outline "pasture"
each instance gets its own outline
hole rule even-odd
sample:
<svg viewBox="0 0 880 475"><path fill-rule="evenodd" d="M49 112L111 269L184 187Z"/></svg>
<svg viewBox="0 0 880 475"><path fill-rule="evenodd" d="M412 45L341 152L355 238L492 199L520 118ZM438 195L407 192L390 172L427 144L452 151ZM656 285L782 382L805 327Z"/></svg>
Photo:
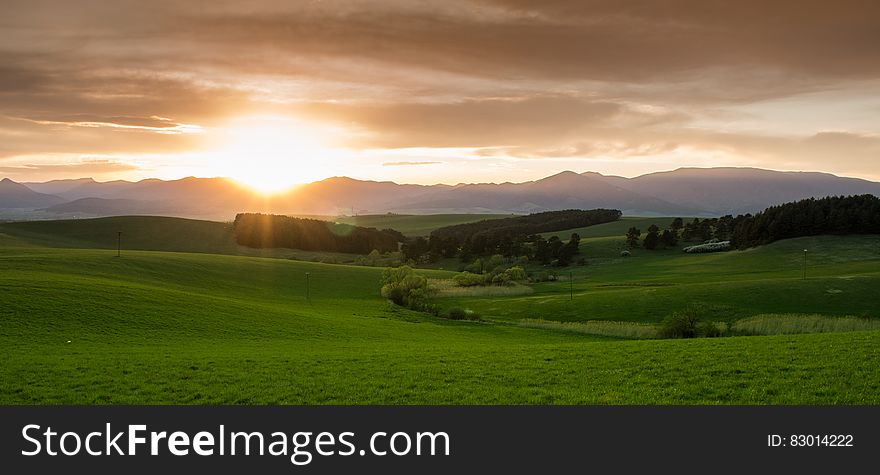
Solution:
<svg viewBox="0 0 880 475"><path fill-rule="evenodd" d="M199 240L177 228L160 235L144 232L181 248L198 244L187 252L124 249L121 258L115 257L115 222L105 230L77 235L63 224L0 225L0 404L875 404L880 403L880 379L876 363L880 354L880 331L668 340L642 340L586 334L546 325L521 325L525 319L559 322L618 321L654 324L679 306L704 304L707 318L726 322L763 314L796 313L877 319L880 241L876 236L802 238L753 250L690 256L676 251L637 251L628 259L619 258L616 235L592 236L581 242L588 265L571 267L574 300L567 281L533 284L533 293L486 297L466 295L436 299L442 305L472 308L483 316L484 322L451 321L392 306L378 295L381 269L236 255L209 231ZM808 280L801 279L802 248L809 248ZM432 279L450 279L452 271L418 270ZM197 221L195 228L222 225ZM145 237L141 247L157 247Z"/></svg>

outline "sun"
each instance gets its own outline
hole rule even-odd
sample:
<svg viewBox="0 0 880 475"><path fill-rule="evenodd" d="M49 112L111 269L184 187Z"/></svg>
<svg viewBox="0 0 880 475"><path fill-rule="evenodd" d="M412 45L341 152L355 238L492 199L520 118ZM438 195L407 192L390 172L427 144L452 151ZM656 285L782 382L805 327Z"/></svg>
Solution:
<svg viewBox="0 0 880 475"><path fill-rule="evenodd" d="M227 176L258 191L268 194L280 192L300 184L322 179L337 174L342 151L329 145L330 135L329 130L293 118L281 116L250 116L237 119L218 129L215 140L218 144L217 150L211 154L215 164L214 168L218 175Z"/></svg>

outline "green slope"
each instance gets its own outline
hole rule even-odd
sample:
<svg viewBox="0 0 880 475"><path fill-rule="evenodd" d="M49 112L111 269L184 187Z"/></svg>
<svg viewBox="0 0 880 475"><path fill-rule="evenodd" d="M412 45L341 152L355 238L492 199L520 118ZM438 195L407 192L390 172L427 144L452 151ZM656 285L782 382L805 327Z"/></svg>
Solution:
<svg viewBox="0 0 880 475"><path fill-rule="evenodd" d="M409 236L427 236L432 231L438 228L448 226L484 220L509 217L514 215L496 214L448 214L414 215L383 214L385 215L365 215L350 217L342 217L336 218L337 221L355 225L380 229L391 228Z"/></svg>
<svg viewBox="0 0 880 475"><path fill-rule="evenodd" d="M616 221L587 227L573 229L552 233L543 233L544 237L548 239L552 236L556 236L564 240L568 240L572 233L577 233L583 238L612 237L625 236L630 227L635 227L640 229L644 235L650 225L655 224L662 229L666 229L675 218L673 217L626 217L626 216ZM682 218L686 221L692 220L692 218Z"/></svg>
<svg viewBox="0 0 880 475"><path fill-rule="evenodd" d="M241 255L311 258L317 255L335 256L342 260L353 257L339 254L298 252L290 250L259 250L238 246L235 242L232 223L155 216L123 216L118 217L66 220L32 221L0 223L0 244L10 245L14 243L49 247L117 249L117 232L122 231L122 249L171 251ZM459 214L451 215L399 215L390 214L338 218L338 222L382 229L391 228L409 235L426 235L438 227L506 216L502 215Z"/></svg>
<svg viewBox="0 0 880 475"><path fill-rule="evenodd" d="M562 281L534 285L535 292L531 295L499 299L443 299L443 306L465 306L493 319L511 321L528 318L562 321L610 320L620 321L658 322L674 311L693 304L704 308L704 319L728 321L764 313L797 313L880 318L880 268L880 236L820 236L787 240L752 250L710 254L686 254L678 250L651 251L636 250L630 258L619 258L617 248L623 244L623 238L593 238L582 241L581 253L588 257L587 266L574 266L560 271ZM804 249L808 249L807 258L807 279L803 281ZM572 279L573 300L570 295L569 271Z"/></svg>
<svg viewBox="0 0 880 475"><path fill-rule="evenodd" d="M0 246L0 403L224 403L241 404L390 403L394 404L463 403L879 403L877 364L880 332L666 341L624 341L499 324L448 322L390 306L377 295L380 269L314 264L275 259L200 254L129 251L120 259L108 250L75 250L25 247L22 243ZM841 264L870 274L851 259ZM309 276L311 302L305 299L306 272ZM557 289L547 287L538 291L552 297ZM436 278L450 274L424 271Z"/></svg>

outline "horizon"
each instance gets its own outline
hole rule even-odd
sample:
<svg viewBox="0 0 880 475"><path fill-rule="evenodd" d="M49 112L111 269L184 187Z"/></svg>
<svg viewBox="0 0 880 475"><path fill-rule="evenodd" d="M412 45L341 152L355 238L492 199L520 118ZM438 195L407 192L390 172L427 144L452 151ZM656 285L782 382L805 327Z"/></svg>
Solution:
<svg viewBox="0 0 880 475"><path fill-rule="evenodd" d="M572 170L561 170L547 175L521 181L467 182L462 181L454 183L448 182L422 183L404 182L392 180L379 180L342 175L327 176L310 182L294 184L288 187L267 192L229 176L196 176L192 175L166 179L155 177L150 177L134 180L119 179L115 180L98 180L93 177L84 176L36 181L20 181L3 176L0 180L9 180L23 185L34 184L43 184L53 182L90 180L97 183L124 182L133 183L155 180L169 182L190 179L221 179L228 180L251 191L268 195L285 193L293 190L301 186L339 178L344 178L364 182L391 183L398 185L441 186L485 185L496 185L509 183L514 184L519 184L538 181L567 173L573 173L578 175L595 174L610 178L634 179L649 175L671 173L683 170L745 170L791 174L822 174L835 176L839 178L863 180L873 182L877 181L862 177L840 175L814 170L777 170L764 168L750 167L724 166L726 167L681 167L673 169L661 170L633 176L627 176L608 174L591 170L580 172Z"/></svg>
<svg viewBox="0 0 880 475"><path fill-rule="evenodd" d="M600 170L602 174L631 177L682 167L749 167L777 170L816 170L837 175L880 181L880 68L866 38L876 38L877 28L865 18L880 16L880 5L796 2L740 2L697 9L688 0L667 5L556 1L536 5L512 0L458 0L454 2L407 4L387 1L364 4L332 0L306 4L267 0L246 3L112 2L72 3L49 0L17 4L0 27L4 79L0 84L0 174L22 183L87 176L103 181L222 175L269 193L332 176L418 184L523 182L561 170Z"/></svg>

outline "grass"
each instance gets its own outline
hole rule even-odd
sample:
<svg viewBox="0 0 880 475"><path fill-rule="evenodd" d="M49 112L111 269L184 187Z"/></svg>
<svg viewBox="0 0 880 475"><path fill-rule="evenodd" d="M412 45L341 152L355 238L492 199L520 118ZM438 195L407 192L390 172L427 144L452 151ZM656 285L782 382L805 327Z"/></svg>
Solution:
<svg viewBox="0 0 880 475"><path fill-rule="evenodd" d="M537 319L524 319L517 322L521 326L532 328L539 328L594 335L610 336L631 339L652 339L657 337L657 326L652 324L625 322L605 321L600 320L583 322L560 322Z"/></svg>
<svg viewBox="0 0 880 475"><path fill-rule="evenodd" d="M509 217L514 215L500 214L443 214L421 215L407 215L387 213L389 214L350 216L334 218L338 222L379 229L392 228L408 236L427 236L432 231L438 228L448 226L484 220Z"/></svg>
<svg viewBox="0 0 880 475"><path fill-rule="evenodd" d="M582 238L590 238L616 236L625 236L630 227L635 227L641 230L643 237L650 225L655 224L662 229L666 229L676 217L623 217L617 221L586 227L573 229L551 233L544 233L543 235L547 240L552 236L556 236L563 240L568 240L572 233L578 233ZM694 218L683 218L685 222L692 221Z"/></svg>
<svg viewBox="0 0 880 475"><path fill-rule="evenodd" d="M709 318L724 322L771 313L821 314L825 317L870 314L878 309L878 236L821 237L779 242L761 249L708 255L638 251L628 260L606 256L620 237L600 236L584 239L584 251L594 249L587 266L573 268L574 300L569 301L567 281L535 284L531 294L503 296L468 295L435 300L440 306L473 309L487 322L477 323L436 318L390 305L378 295L381 269L221 254L127 250L117 259L114 250L54 248L88 240L56 223L40 230L0 227L0 404L734 404L880 404L880 380L876 363L880 354L880 330L682 340L633 340L632 330L651 328L673 309L700 301ZM799 262L804 247L810 248L809 279L801 280ZM433 281L452 278L451 272L419 270ZM310 299L305 298L306 272L309 276Z"/></svg>
<svg viewBox="0 0 880 475"><path fill-rule="evenodd" d="M122 232L122 244L124 250L147 250L288 258L302 260L341 263L352 263L359 257L353 254L305 251L290 249L253 249L236 244L232 223L157 216L123 216L117 217L43 221L0 222L0 245L6 245L91 249L117 249L117 232ZM380 228L392 228L408 235L426 235L436 228L449 225L508 216L492 214L395 215L388 214L335 218L338 223ZM314 217L318 219L333 220L333 217Z"/></svg>
<svg viewBox="0 0 880 475"><path fill-rule="evenodd" d="M561 281L533 284L534 294L498 299L467 298L442 300L441 304L472 308L488 319L510 321L532 318L559 321L576 321L603 320L657 323L673 311L691 305L702 306L702 318L723 322L769 313L819 314L840 317L852 315L880 317L880 294L874 290L880 286L880 236L820 236L782 241L756 249L712 254L693 255L674 250L654 251L637 250L628 258L591 257L586 266L574 266L560 271ZM596 240L604 245L615 238L594 238L582 244L583 252L588 255ZM803 251L809 248L807 280L803 279ZM573 300L569 300L568 271L572 273Z"/></svg>
<svg viewBox="0 0 880 475"><path fill-rule="evenodd" d="M840 332L867 331L880 330L880 320L852 317L839 317L831 318L821 315L775 314L762 314L737 321L732 327L732 331L743 334L764 335Z"/></svg>
<svg viewBox="0 0 880 475"><path fill-rule="evenodd" d="M514 283L507 285L490 285L465 287L459 286L451 279L429 279L429 288L433 297L438 298L489 297L504 297L520 295L525 295L533 293L532 287L518 283Z"/></svg>

